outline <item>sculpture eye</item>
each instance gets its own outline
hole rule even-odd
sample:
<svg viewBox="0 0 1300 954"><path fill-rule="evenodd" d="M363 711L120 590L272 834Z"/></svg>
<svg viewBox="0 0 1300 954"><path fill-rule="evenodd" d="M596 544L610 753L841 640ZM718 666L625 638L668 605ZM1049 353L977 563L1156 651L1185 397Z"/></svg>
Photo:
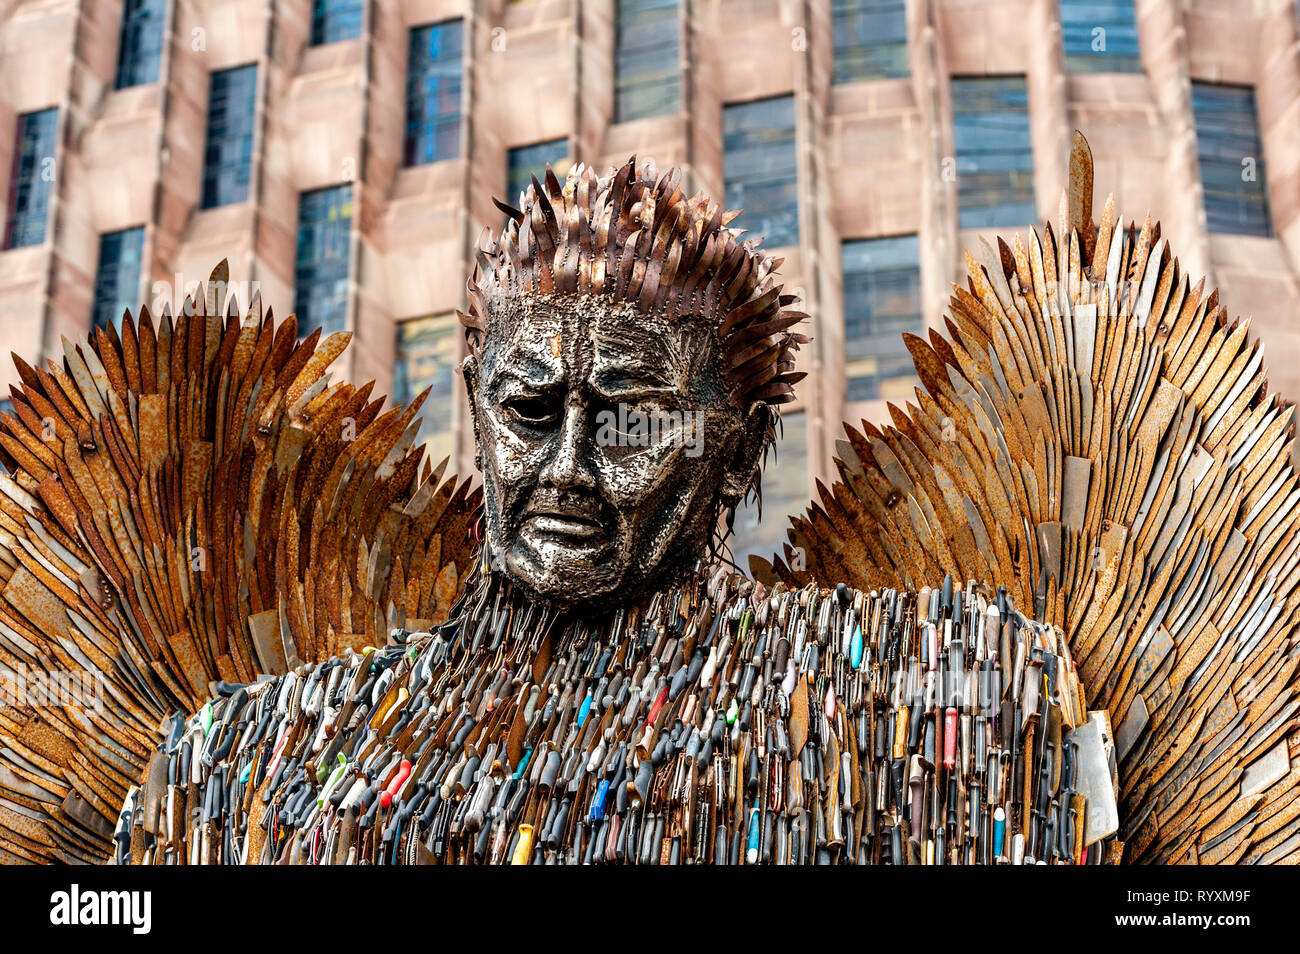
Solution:
<svg viewBox="0 0 1300 954"><path fill-rule="evenodd" d="M542 428L550 426L557 422L560 416L558 402L541 396L523 396L507 400L504 405L511 419L526 426L534 428Z"/></svg>

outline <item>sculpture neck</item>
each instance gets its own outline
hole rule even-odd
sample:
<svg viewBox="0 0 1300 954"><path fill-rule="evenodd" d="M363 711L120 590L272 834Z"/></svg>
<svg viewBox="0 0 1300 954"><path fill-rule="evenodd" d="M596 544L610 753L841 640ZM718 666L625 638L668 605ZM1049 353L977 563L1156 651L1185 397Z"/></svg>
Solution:
<svg viewBox="0 0 1300 954"><path fill-rule="evenodd" d="M440 633L452 644L452 652L463 664L496 656L495 663L515 669L530 659L538 662L555 658L580 659L597 644L621 654L634 654L651 646L663 631L684 628L703 598L709 578L722 571L717 565L699 566L664 585L642 592L618 606L560 608L541 602L501 572L488 568L481 562L478 576L469 580L467 588Z"/></svg>

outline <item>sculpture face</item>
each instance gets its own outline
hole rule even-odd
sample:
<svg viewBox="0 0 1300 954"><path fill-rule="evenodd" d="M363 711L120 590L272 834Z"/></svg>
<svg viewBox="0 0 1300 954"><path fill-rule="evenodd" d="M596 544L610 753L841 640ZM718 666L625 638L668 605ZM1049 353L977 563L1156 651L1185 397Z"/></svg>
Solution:
<svg viewBox="0 0 1300 954"><path fill-rule="evenodd" d="M639 312L633 305L596 294L532 294L497 300L491 305L487 332L479 357L466 359L465 368L484 488L487 545L494 564L534 595L555 606L618 604L688 569L705 553L721 508L738 502L754 475L766 422L766 407L756 406L748 415L733 404L721 372L714 328L704 323Z"/></svg>

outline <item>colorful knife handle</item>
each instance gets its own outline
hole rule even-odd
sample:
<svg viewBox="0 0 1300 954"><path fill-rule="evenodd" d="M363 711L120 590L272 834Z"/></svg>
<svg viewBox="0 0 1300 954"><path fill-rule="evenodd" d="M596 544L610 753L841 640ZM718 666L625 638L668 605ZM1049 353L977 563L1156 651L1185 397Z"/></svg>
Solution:
<svg viewBox="0 0 1300 954"><path fill-rule="evenodd" d="M381 807L388 808L393 800L410 775L412 767L409 760L403 759L397 772L381 796Z"/></svg>
<svg viewBox="0 0 1300 954"><path fill-rule="evenodd" d="M958 739L958 710L954 707L948 707L945 712L944 739L944 749L943 762L945 770L952 772L956 765L956 751Z"/></svg>

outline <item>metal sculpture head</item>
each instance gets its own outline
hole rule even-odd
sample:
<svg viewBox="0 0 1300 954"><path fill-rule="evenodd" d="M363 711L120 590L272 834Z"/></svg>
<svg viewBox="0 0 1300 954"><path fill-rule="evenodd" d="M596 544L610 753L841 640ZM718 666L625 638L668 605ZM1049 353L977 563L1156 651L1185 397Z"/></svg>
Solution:
<svg viewBox="0 0 1300 954"><path fill-rule="evenodd" d="M659 178L651 161L637 168L635 158L605 179L579 164L561 185L548 167L544 186L534 178L518 209L498 203L510 218L499 239L484 238L469 286L470 313L462 316L470 352L463 364L484 487L486 545L494 564L532 595L559 607L618 604L687 570L719 541L720 518L758 487L760 459L774 432L777 407L793 398L793 352L805 338L788 330L805 315L781 309L795 301L776 284L775 261L726 225L734 216L703 195L683 197L677 168Z"/></svg>

